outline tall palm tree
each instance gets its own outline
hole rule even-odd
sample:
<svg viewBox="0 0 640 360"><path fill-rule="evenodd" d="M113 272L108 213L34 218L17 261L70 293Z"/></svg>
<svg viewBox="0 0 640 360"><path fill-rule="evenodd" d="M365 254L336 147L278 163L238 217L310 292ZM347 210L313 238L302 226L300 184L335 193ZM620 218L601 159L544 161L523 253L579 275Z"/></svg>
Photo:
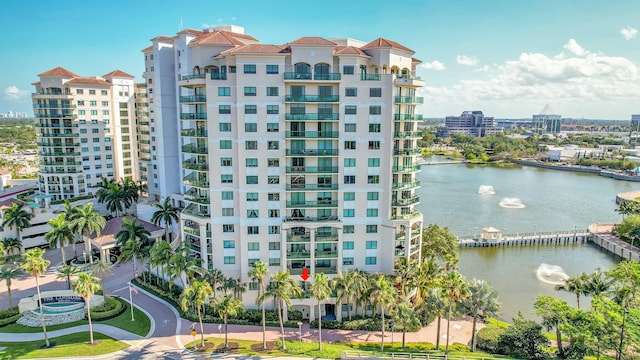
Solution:
<svg viewBox="0 0 640 360"><path fill-rule="evenodd" d="M494 290L490 284L483 280L474 279L467 282L467 287L469 292L469 296L463 300L463 304L473 318L471 346L471 352L475 351L475 346L477 322L479 316L485 317L495 316L499 313L500 305L498 298L498 293Z"/></svg>
<svg viewBox="0 0 640 360"><path fill-rule="evenodd" d="M137 270L136 265L136 260L144 261L149 252L151 246L150 233L144 226L138 223L138 218L134 216L133 220L125 217L121 219L123 220L122 229L115 236L117 244L121 249L121 255L123 260L127 260L133 258L133 264L134 272ZM143 280L146 278L143 272Z"/></svg>
<svg viewBox="0 0 640 360"><path fill-rule="evenodd" d="M373 279L371 291L369 295L370 300L373 305L374 313L378 306L380 306L381 312L381 333L382 331L380 351L384 351L385 316L385 312L391 305L395 303L396 295L396 290L385 274L376 274Z"/></svg>
<svg viewBox="0 0 640 360"><path fill-rule="evenodd" d="M104 203L106 199L109 188L111 184L115 183L114 179L109 179L105 177L101 177L100 183L94 186L99 188L96 192L96 197L99 203Z"/></svg>
<svg viewBox="0 0 640 360"><path fill-rule="evenodd" d="M337 294L337 305L343 303L347 304L347 312L349 320L353 319L352 318L351 311L351 306L352 300L356 292L356 288L357 272L353 270L349 270L341 274L332 281L332 287L336 290Z"/></svg>
<svg viewBox="0 0 640 360"><path fill-rule="evenodd" d="M456 302L460 302L469 296L467 285L462 275L455 271L450 271L442 278L444 291L448 301L447 320L447 336L446 341L445 354L448 354L450 335L450 327L453 303Z"/></svg>
<svg viewBox="0 0 640 360"><path fill-rule="evenodd" d="M11 290L12 280L16 279L24 274L24 272L21 268L10 265L2 265L0 268L0 281L4 280L7 287L9 300L9 308L13 307L12 294Z"/></svg>
<svg viewBox="0 0 640 360"><path fill-rule="evenodd" d="M446 297L444 291L441 287L431 287L428 291L422 298L421 307L426 313L435 315L437 318L436 341L436 349L439 350L440 348L440 343L441 325L442 317L446 315Z"/></svg>
<svg viewBox="0 0 640 360"><path fill-rule="evenodd" d="M319 346L319 350L322 351L322 329L321 302L326 300L330 298L331 294L331 288L329 278L325 274L321 273L314 273L313 276L314 282L310 286L310 291L312 295L317 301L318 310L317 313L318 326Z"/></svg>
<svg viewBox="0 0 640 360"><path fill-rule="evenodd" d="M101 281L101 286L104 297L107 295L105 283L105 278L110 274L112 269L111 265L108 261L98 260L93 266L92 270L92 274L98 276Z"/></svg>
<svg viewBox="0 0 640 360"><path fill-rule="evenodd" d="M548 295L538 295L534 304L536 310L536 314L542 318L542 325L548 330L556 330L556 338L559 358L564 360L565 356L560 325L566 322L570 316L572 308L567 302Z"/></svg>
<svg viewBox="0 0 640 360"><path fill-rule="evenodd" d="M397 259L394 265L393 274L395 278L394 281L399 287L400 294L406 301L412 291L415 287L415 283L417 278L418 269L413 263L409 263L408 259L403 257Z"/></svg>
<svg viewBox="0 0 640 360"><path fill-rule="evenodd" d="M158 267L162 270L158 273L158 278L164 278L165 272L166 274L165 268L169 265L171 257L174 253L169 243L162 241L156 241L153 245L150 251L150 257L149 259L152 266Z"/></svg>
<svg viewBox="0 0 640 360"><path fill-rule="evenodd" d="M598 268L590 275L586 278L585 291L585 295L597 296L603 294L608 293L612 289L613 285L613 279L607 275Z"/></svg>
<svg viewBox="0 0 640 360"><path fill-rule="evenodd" d="M401 324L402 332L402 348L404 351L405 347L406 332L408 327L419 327L421 324L418 318L415 310L410 303L406 302L400 301L395 307L393 314L394 321L399 324Z"/></svg>
<svg viewBox="0 0 640 360"><path fill-rule="evenodd" d="M71 289L72 281L71 282L71 277L80 273L80 269L76 266L68 264L64 264L60 266L57 268L58 272L57 278L66 280L68 289Z"/></svg>
<svg viewBox="0 0 640 360"><path fill-rule="evenodd" d="M436 286L439 278L442 275L443 269L435 260L431 259L432 260L423 260L420 264L417 271L415 282L416 289L415 300L416 305L420 306L429 294L430 290Z"/></svg>
<svg viewBox="0 0 640 360"><path fill-rule="evenodd" d="M129 201L129 206L134 203L137 203L139 199L139 189L135 182L132 179L128 178L126 179L121 179L121 185L125 191L125 195Z"/></svg>
<svg viewBox="0 0 640 360"><path fill-rule="evenodd" d="M184 289L190 282L194 272L194 270L198 264L197 260L187 255L189 250L188 245L183 242L180 247L178 247L170 259L168 270L168 274L172 283L175 278L179 278L182 284ZM183 279L183 273L186 279L186 283Z"/></svg>
<svg viewBox="0 0 640 360"><path fill-rule="evenodd" d="M242 301L242 294L247 291L247 284L242 282L241 279L235 279L233 283L233 287L232 288L234 297L239 300Z"/></svg>
<svg viewBox="0 0 640 360"><path fill-rule="evenodd" d="M24 261L21 265L23 270L31 274L35 279L40 310L42 327L45 340L45 346L48 347L50 346L49 340L47 335L42 303L38 278L46 272L47 268L50 264L50 261L43 258L44 254L44 250L39 248L33 248L22 254Z"/></svg>
<svg viewBox="0 0 640 360"><path fill-rule="evenodd" d="M85 239L85 251L89 258L91 264L93 260L91 244L89 237L93 234L97 235L101 232L107 222L97 211L93 209L93 203L89 202L83 206L78 206L74 212L71 219L70 225L77 233L81 237L87 236L89 238Z"/></svg>
<svg viewBox="0 0 640 360"><path fill-rule="evenodd" d="M128 195L124 187L119 184L114 182L108 185L108 187L105 191L104 198L104 202L107 208L111 213L115 213L115 217L118 217L120 212L128 208L131 204L129 200Z"/></svg>
<svg viewBox="0 0 640 360"><path fill-rule="evenodd" d="M300 297L304 294L299 283L290 277L289 271L281 271L271 276L271 280L264 293L260 294L259 301L264 301L264 298L273 298L277 306L278 315L282 341L282 349L286 350L282 311L283 306L292 307L291 297Z"/></svg>
<svg viewBox="0 0 640 360"><path fill-rule="evenodd" d="M158 209L152 214L151 221L155 224L159 226L164 223L165 233L164 241L171 243L172 239L170 237L169 230L173 223L179 221L179 209L171 204L171 197L165 197L161 203L155 203L151 205Z"/></svg>
<svg viewBox="0 0 640 360"><path fill-rule="evenodd" d="M260 301L261 296L265 291L265 285L264 280L268 272L267 264L261 261L257 261L250 270L248 274L253 281L258 282L258 296L256 301L257 305L261 306L262 316L261 322L262 326L262 335L263 349L266 349L266 336L265 305L264 301ZM209 279L213 279L213 276L209 277L212 274L213 270L218 270L222 274L220 270L216 269L211 269L205 274Z"/></svg>
<svg viewBox="0 0 640 360"><path fill-rule="evenodd" d="M204 344L204 329L203 327L201 310L212 294L211 286L207 283L199 281L194 281L192 284L184 289L180 299L181 309L186 312L191 305L195 306L200 327L201 339L201 348Z"/></svg>
<svg viewBox="0 0 640 360"><path fill-rule="evenodd" d="M3 216L2 227L15 228L18 240L22 241L21 234L21 230L22 230L31 226L30 220L35 216L30 212L24 209L24 205L20 205L17 203L13 203L12 208L6 209Z"/></svg>
<svg viewBox="0 0 640 360"><path fill-rule="evenodd" d="M92 324L90 309L91 306L90 301L91 297L100 289L100 281L98 278L87 273L82 272L78 276L77 280L73 283L73 291L83 297L85 304L89 326L90 334L90 344L94 343Z"/></svg>
<svg viewBox="0 0 640 360"><path fill-rule="evenodd" d="M587 288L588 275L584 273L579 274L579 275L565 279L563 283L555 286L555 290L560 291L566 291L572 293L576 296L577 306L578 310L580 307L580 296L586 294Z"/></svg>
<svg viewBox="0 0 640 360"><path fill-rule="evenodd" d="M223 318L225 333L224 351L228 350L228 326L227 322L228 316L235 316L242 307L242 302L238 299L231 295L227 295L223 297L219 295L212 304L217 314Z"/></svg>
<svg viewBox="0 0 640 360"><path fill-rule="evenodd" d="M211 268L204 273L203 277L212 287L213 291L213 295L214 299L217 296L216 291L219 284L225 281L224 273L219 269L215 268ZM248 273L250 277L253 269ZM254 263L254 269L256 266Z"/></svg>
<svg viewBox="0 0 640 360"><path fill-rule="evenodd" d="M69 223L66 218L66 214L63 213L52 219L47 223L51 226L51 230L45 234L45 239L49 241L49 246L52 248L60 247L61 251L62 258L62 262L66 265L66 258L64 248L67 245L72 245L73 243L74 234L71 228Z"/></svg>
<svg viewBox="0 0 640 360"><path fill-rule="evenodd" d="M8 237L1 240L3 247L4 251L10 253L11 255L15 255L15 251L19 252L22 247L22 242L20 239L16 238Z"/></svg>

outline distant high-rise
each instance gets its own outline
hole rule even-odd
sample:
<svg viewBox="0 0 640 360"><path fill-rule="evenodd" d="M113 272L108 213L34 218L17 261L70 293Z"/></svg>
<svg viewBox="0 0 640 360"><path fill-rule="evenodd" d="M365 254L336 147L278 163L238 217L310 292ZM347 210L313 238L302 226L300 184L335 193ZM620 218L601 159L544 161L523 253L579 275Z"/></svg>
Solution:
<svg viewBox="0 0 640 360"><path fill-rule="evenodd" d="M553 112L549 104L546 104L544 108L537 115L533 115L533 126L536 131L540 133L548 133L555 134L560 133L562 124L561 115L558 115Z"/></svg>
<svg viewBox="0 0 640 360"><path fill-rule="evenodd" d="M477 137L483 137L501 132L501 129L497 125L497 123L493 117L484 116L483 111L465 111L459 116L447 116L445 119L445 127L438 127L438 136L443 137L447 137L451 134L464 134Z"/></svg>

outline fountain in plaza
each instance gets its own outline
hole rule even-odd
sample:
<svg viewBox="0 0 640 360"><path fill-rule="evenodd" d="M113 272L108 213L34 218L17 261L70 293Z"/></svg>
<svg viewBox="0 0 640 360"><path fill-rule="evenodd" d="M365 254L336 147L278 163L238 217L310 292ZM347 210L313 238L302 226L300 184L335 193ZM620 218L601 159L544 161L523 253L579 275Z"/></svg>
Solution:
<svg viewBox="0 0 640 360"><path fill-rule="evenodd" d="M503 198L499 203L500 206L504 208L517 209L525 208L525 206L519 198Z"/></svg>
<svg viewBox="0 0 640 360"><path fill-rule="evenodd" d="M495 194L495 192L493 186L487 185L480 185L478 192L480 194L487 195L491 195Z"/></svg>
<svg viewBox="0 0 640 360"><path fill-rule="evenodd" d="M536 271L536 275L539 281L553 285L559 285L563 284L566 279L571 278L566 273L563 268L557 265L553 265L542 263Z"/></svg>

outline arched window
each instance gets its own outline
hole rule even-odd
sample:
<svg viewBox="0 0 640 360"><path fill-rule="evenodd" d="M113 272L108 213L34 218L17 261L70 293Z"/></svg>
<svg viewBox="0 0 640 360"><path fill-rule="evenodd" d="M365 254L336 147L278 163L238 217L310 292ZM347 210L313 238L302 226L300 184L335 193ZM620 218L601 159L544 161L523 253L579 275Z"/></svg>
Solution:
<svg viewBox="0 0 640 360"><path fill-rule="evenodd" d="M199 75L200 73L200 68L199 66L195 66L193 70L193 74L195 75Z"/></svg>
<svg viewBox="0 0 640 360"><path fill-rule="evenodd" d="M311 67L309 64L305 63L298 63L294 65L294 70L296 79L310 79L311 77Z"/></svg>

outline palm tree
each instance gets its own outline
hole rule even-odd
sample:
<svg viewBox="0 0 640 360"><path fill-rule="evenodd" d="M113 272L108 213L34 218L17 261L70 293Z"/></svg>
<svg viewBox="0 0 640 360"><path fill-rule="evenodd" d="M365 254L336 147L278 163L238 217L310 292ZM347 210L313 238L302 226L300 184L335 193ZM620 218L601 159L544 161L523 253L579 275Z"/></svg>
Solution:
<svg viewBox="0 0 640 360"><path fill-rule="evenodd" d="M436 349L440 351L440 343L441 325L442 317L445 316L446 304L446 298L443 289L439 287L431 287L422 298L421 307L426 313L435 315L437 318L436 343Z"/></svg>
<svg viewBox="0 0 640 360"><path fill-rule="evenodd" d="M188 256L187 256L189 249L187 244L183 242L180 247L178 247L170 259L168 271L168 274L172 282L176 277L180 279L183 289L189 284L195 268L198 264L196 260ZM183 273L185 276L187 281L185 282L182 277Z"/></svg>
<svg viewBox="0 0 640 360"><path fill-rule="evenodd" d="M239 300L242 301L242 294L247 291L247 284L242 282L240 279L234 279L233 286L231 289L233 292L234 297Z"/></svg>
<svg viewBox="0 0 640 360"><path fill-rule="evenodd" d="M9 300L9 308L13 307L11 287L12 281L14 279L16 279L24 274L24 272L21 268L10 265L4 265L0 267L0 280L4 280L7 287Z"/></svg>
<svg viewBox="0 0 640 360"><path fill-rule="evenodd" d="M172 240L169 233L169 229L174 223L179 221L179 209L171 204L171 197L167 197L162 200L162 203L154 203L152 206L158 209L152 214L151 221L155 224L159 226L164 222L165 231L165 235L164 240L170 243Z"/></svg>
<svg viewBox="0 0 640 360"><path fill-rule="evenodd" d="M579 274L579 275L565 279L563 283L555 286L555 290L560 291L566 291L575 294L577 303L577 308L580 309L580 295L586 294L587 288L588 275L584 273Z"/></svg>
<svg viewBox="0 0 640 360"><path fill-rule="evenodd" d="M447 334L445 351L445 355L448 354L450 334L450 325L452 313L452 307L454 302L460 302L469 296L468 289L464 278L458 273L454 271L449 271L443 278L443 287L448 300L447 323Z"/></svg>
<svg viewBox="0 0 640 360"><path fill-rule="evenodd" d="M10 238L5 238L1 241L5 252L9 252L11 255L15 255L14 251L18 251L19 252L22 247L22 242L21 240L17 238L13 238L9 237Z"/></svg>
<svg viewBox="0 0 640 360"><path fill-rule="evenodd" d="M264 301L260 301L262 295L265 291L265 285L264 280L268 272L267 264L261 261L258 261L253 264L251 271L250 269L248 274L253 281L258 282L259 287L258 290L257 305L261 306L262 316L261 322L262 326L262 335L263 349L266 349L266 336L265 305ZM214 270L218 270L221 276L223 276L221 271L217 269L210 269L205 275L210 279L215 279Z"/></svg>
<svg viewBox="0 0 640 360"><path fill-rule="evenodd" d="M35 216L30 212L24 210L24 205L20 205L17 203L13 203L12 207L5 210L2 223L2 227L15 228L18 240L22 241L21 234L21 230L22 230L31 226L30 220Z"/></svg>
<svg viewBox="0 0 640 360"><path fill-rule="evenodd" d="M44 250L39 248L33 248L22 254L24 261L21 265L24 270L32 275L35 279L40 310L42 327L45 340L45 346L49 347L50 345L46 330L46 326L45 323L38 278L45 273L50 263L50 261L43 258L44 254Z"/></svg>
<svg viewBox="0 0 640 360"><path fill-rule="evenodd" d="M406 301L415 285L415 282L417 278L418 269L413 263L409 263L408 259L403 257L396 260L393 271L393 275L395 276L395 283L399 285L400 294Z"/></svg>
<svg viewBox="0 0 640 360"><path fill-rule="evenodd" d="M115 182L113 179L109 179L105 177L101 177L101 180L99 184L98 184L94 186L99 188L96 192L96 199L97 197L99 203L104 203L106 199L107 194L110 184L111 184Z"/></svg>
<svg viewBox="0 0 640 360"><path fill-rule="evenodd" d="M60 247L61 251L62 258L62 262L66 265L66 258L64 249L65 245L73 245L73 240L74 234L71 228L69 223L66 218L66 214L62 213L48 222L52 229L45 234L45 239L49 241L49 246L52 248Z"/></svg>
<svg viewBox="0 0 640 360"><path fill-rule="evenodd" d="M77 266L64 264L58 267L58 273L57 278L62 279L66 279L68 289L71 289L72 282L71 281L71 277L76 274L80 273L80 269Z"/></svg>
<svg viewBox="0 0 640 360"><path fill-rule="evenodd" d="M209 298L212 294L212 290L209 284L201 281L194 281L190 286L185 288L180 299L181 307L183 311L187 311L190 305L195 306L200 326L201 338L201 348L204 344L204 330L202 320L201 310Z"/></svg>
<svg viewBox="0 0 640 360"><path fill-rule="evenodd" d="M212 269L207 270L203 276L206 281L211 284L213 291L213 295L214 299L217 296L216 293L217 288L220 283L224 282L225 278L224 277L224 273L220 269L214 268L210 268ZM253 269L248 273L250 277ZM256 266L254 263L254 269Z"/></svg>
<svg viewBox="0 0 640 360"><path fill-rule="evenodd" d="M318 310L317 316L318 324L319 350L322 351L322 330L321 326L322 322L321 309L321 302L326 300L330 298L331 294L331 288L330 284L329 279L325 274L321 273L313 273L314 282L310 286L310 291L313 297L317 300Z"/></svg>
<svg viewBox="0 0 640 360"><path fill-rule="evenodd" d="M609 277L598 268L591 275L586 278L585 291L585 295L597 296L603 294L608 293L612 289L613 283L613 279Z"/></svg>
<svg viewBox="0 0 640 360"><path fill-rule="evenodd" d="M558 299L552 296L544 295L538 295L534 305L536 310L536 314L542 318L542 325L548 330L556 330L556 338L559 358L564 360L565 356L560 325L566 322L570 316L572 308L566 301Z"/></svg>
<svg viewBox="0 0 640 360"><path fill-rule="evenodd" d="M92 323L90 311L90 300L93 295L100 289L100 280L96 277L84 272L78 275L78 279L74 282L73 287L74 292L82 296L85 302L85 306L87 310L87 316L89 325L90 335L90 344L94 343L93 336Z"/></svg>
<svg viewBox="0 0 640 360"><path fill-rule="evenodd" d="M420 264L417 271L415 283L416 288L415 301L416 305L420 306L428 295L429 297L429 291L436 286L439 278L442 274L443 268L437 264L435 260L432 259L427 261L423 260Z"/></svg>
<svg viewBox="0 0 640 360"><path fill-rule="evenodd" d="M112 268L110 263L107 261L98 260L93 266L92 271L92 275L96 275L100 278L103 295L106 296L107 294L106 292L105 279L111 272Z"/></svg>
<svg viewBox="0 0 640 360"><path fill-rule="evenodd" d="M117 244L121 249L122 260L127 260L133 257L133 262L134 274L136 270L136 260L144 261L145 257L148 255L151 245L149 235L150 237L150 232L142 225L138 223L138 218L134 216L133 220L125 217L121 219L123 220L122 229L115 236ZM143 281L145 276L143 272Z"/></svg>
<svg viewBox="0 0 640 360"><path fill-rule="evenodd" d="M170 245L170 244L164 241L156 241L151 248L150 253L150 262L152 266L158 267L162 268L158 274L158 278L164 278L165 272L165 267L169 265L171 257L173 254L173 250Z"/></svg>
<svg viewBox="0 0 640 360"><path fill-rule="evenodd" d="M286 351L285 337L283 324L282 309L283 306L292 307L291 297L300 297L304 294L299 283L290 277L289 271L281 271L271 276L271 280L264 293L260 294L259 301L263 301L267 297L273 298L277 305L277 309L282 341L282 349Z"/></svg>
<svg viewBox="0 0 640 360"><path fill-rule="evenodd" d="M242 309L242 303L239 299L235 298L231 295L227 295L223 297L219 295L212 304L217 314L223 318L224 325L225 331L225 341L223 351L224 349L225 353L228 348L228 326L227 322L228 316L235 316L240 309Z"/></svg>
<svg viewBox="0 0 640 360"><path fill-rule="evenodd" d="M377 274L373 279L372 287L369 296L371 303L376 305L373 306L374 312L379 304L381 311L381 322L382 324L381 329L382 333L380 351L384 351L385 316L385 310L389 308L395 301L396 295L396 290L385 274Z"/></svg>
<svg viewBox="0 0 640 360"><path fill-rule="evenodd" d="M132 179L128 178L126 179L121 179L121 185L125 191L125 195L129 202L129 206L134 203L137 203L139 199L139 189L135 182Z"/></svg>
<svg viewBox="0 0 640 360"><path fill-rule="evenodd" d="M336 290L337 294L337 304L343 303L347 304L347 311L349 320L353 319L352 318L351 313L351 306L352 300L356 292L356 286L357 272L352 270L348 270L340 275L332 281L332 287Z"/></svg>
<svg viewBox="0 0 640 360"><path fill-rule="evenodd" d="M476 343L475 344L476 336L477 320L479 316L485 317L495 316L499 313L500 305L498 301L498 293L492 288L490 284L483 280L474 279L467 282L467 287L470 295L463 301L463 304L467 310L471 313L473 320L471 346L471 351L474 352Z"/></svg>
<svg viewBox="0 0 640 360"><path fill-rule="evenodd" d="M93 263L92 249L90 239L84 239L84 236L90 237L92 233L97 236L104 227L107 221L98 212L93 209L93 203L89 202L83 206L78 206L74 212L71 220L70 225L76 231L79 236L83 238L85 243L85 252L89 257L90 263Z"/></svg>
<svg viewBox="0 0 640 360"><path fill-rule="evenodd" d="M406 332L408 327L417 327L421 325L421 324L413 307L409 303L405 302L401 302L396 305L395 310L393 313L393 317L395 322L401 324L402 330L402 349L405 350L405 342Z"/></svg>

